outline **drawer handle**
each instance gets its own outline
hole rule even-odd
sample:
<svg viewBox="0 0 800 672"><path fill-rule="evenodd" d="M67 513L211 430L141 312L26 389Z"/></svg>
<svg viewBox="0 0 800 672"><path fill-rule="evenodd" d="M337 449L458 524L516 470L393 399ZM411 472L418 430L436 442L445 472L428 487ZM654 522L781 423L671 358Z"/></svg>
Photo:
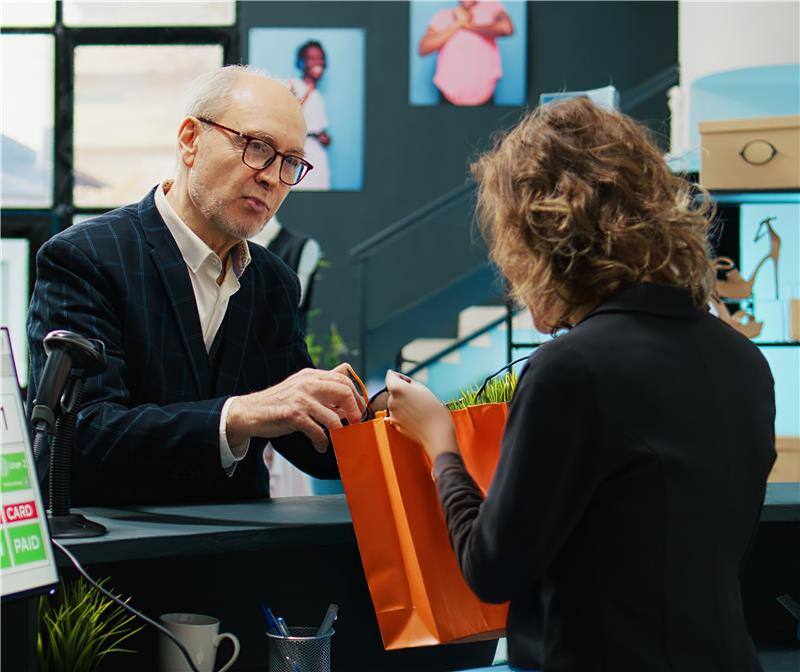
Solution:
<svg viewBox="0 0 800 672"><path fill-rule="evenodd" d="M760 139L750 140L740 151L739 154L744 161L751 165L759 166L767 164L777 155L778 151L776 147L768 141Z"/></svg>

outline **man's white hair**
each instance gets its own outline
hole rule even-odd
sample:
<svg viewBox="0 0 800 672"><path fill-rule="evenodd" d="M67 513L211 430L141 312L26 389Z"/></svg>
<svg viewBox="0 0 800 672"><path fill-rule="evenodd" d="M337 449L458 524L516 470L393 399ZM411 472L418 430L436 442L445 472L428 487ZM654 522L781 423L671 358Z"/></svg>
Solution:
<svg viewBox="0 0 800 672"><path fill-rule="evenodd" d="M280 83L289 89L287 82L270 76L264 69L252 67L248 65L227 65L202 74L193 80L189 87L185 109L185 115L215 120L225 112L231 103L231 98L237 79L242 75L252 75Z"/></svg>

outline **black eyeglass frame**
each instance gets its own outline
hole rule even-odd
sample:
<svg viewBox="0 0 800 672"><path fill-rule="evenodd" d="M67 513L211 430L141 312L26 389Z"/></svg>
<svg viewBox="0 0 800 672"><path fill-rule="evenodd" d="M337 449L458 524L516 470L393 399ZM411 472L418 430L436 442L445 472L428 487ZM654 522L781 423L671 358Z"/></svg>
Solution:
<svg viewBox="0 0 800 672"><path fill-rule="evenodd" d="M313 169L313 165L301 157L291 154L285 154L281 152L268 141L264 139L251 136L208 119L201 117L195 117L201 122L214 126L231 133L246 141L242 153L242 162L250 169L257 171L263 170L272 165L277 157L281 157L281 163L279 167L278 174L280 181L288 186L296 186ZM260 167L253 166L246 162L245 155L251 141L255 141L263 143L271 147L274 152L273 157L267 161ZM288 182L282 178L282 173L283 165L287 157L290 156L304 165L306 169L297 181L293 183Z"/></svg>

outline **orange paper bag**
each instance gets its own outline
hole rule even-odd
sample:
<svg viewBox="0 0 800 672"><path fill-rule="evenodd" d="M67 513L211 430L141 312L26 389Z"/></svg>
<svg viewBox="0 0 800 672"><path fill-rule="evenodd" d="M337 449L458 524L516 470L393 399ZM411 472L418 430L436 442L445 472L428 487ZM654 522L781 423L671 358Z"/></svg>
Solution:
<svg viewBox="0 0 800 672"><path fill-rule="evenodd" d="M385 649L397 649L459 641L471 641L502 636L506 623L507 605L493 605L481 602L464 581L453 550L431 473L431 465L421 447L399 433L379 414L378 419L333 430L331 436L350 510L361 557ZM508 411L506 403L495 403L452 411L458 442L466 467L485 494L497 464L502 435Z"/></svg>

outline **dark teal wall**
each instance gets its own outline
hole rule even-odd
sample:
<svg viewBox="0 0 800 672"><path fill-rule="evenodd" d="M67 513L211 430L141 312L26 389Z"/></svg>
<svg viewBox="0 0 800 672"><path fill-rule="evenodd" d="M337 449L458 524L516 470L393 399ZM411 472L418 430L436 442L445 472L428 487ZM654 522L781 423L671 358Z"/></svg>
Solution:
<svg viewBox="0 0 800 672"><path fill-rule="evenodd" d="M492 130L511 125L520 116L520 108L494 107L471 108L411 107L408 103L409 6L406 2L239 2L240 36L243 60L247 62L247 36L251 27L360 27L366 30L366 83L365 184L362 192L292 193L281 209L280 218L283 224L316 237L320 242L331 265L318 283L314 303L323 313L311 322L311 331L322 331L331 319L337 322L349 342L355 343L358 325L358 279L347 253L355 245L464 181L470 157L486 146ZM541 92L592 88L612 83L623 93L677 62L677 2L533 2L528 4L528 101L534 104ZM665 94L632 110L632 114L666 135L668 114ZM414 265L414 240L398 245L397 254L408 259L408 272L397 281L411 287L426 271ZM443 255L469 254L469 240L442 251Z"/></svg>

